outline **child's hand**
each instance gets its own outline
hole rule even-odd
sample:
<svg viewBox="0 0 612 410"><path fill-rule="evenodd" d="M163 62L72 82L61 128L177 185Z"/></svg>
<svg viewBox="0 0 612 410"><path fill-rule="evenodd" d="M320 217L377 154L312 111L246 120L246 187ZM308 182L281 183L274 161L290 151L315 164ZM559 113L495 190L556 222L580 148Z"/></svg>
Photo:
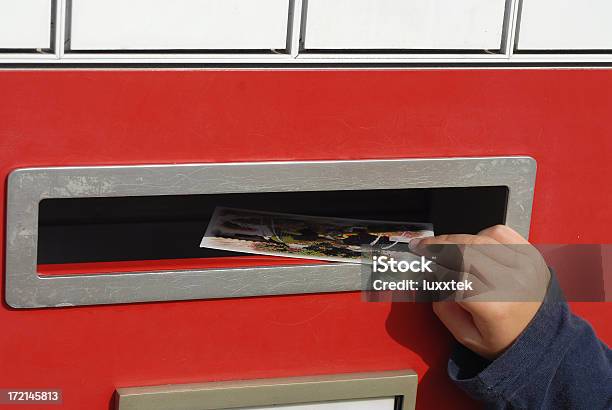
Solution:
<svg viewBox="0 0 612 410"><path fill-rule="evenodd" d="M469 296L457 301L433 302L433 308L435 313L459 342L476 353L488 359L494 359L506 350L518 337L531 321L540 307L550 279L550 273L540 253L515 231L503 225L499 225L483 230L477 235L444 235L424 239L412 246L415 253L428 254L429 245L444 245L459 244L468 246L454 248L462 250L462 267L453 269L461 269L464 278L471 278L477 285L475 296ZM485 294L479 293L478 284L487 288L486 298L479 297Z"/></svg>

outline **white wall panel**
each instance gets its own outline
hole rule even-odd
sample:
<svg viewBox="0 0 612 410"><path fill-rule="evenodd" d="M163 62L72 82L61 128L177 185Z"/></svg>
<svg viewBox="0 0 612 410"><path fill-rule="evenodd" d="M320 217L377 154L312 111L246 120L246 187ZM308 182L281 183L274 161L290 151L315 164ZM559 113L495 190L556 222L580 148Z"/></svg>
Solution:
<svg viewBox="0 0 612 410"><path fill-rule="evenodd" d="M612 49L612 0L523 0L518 37L518 50L549 50Z"/></svg>
<svg viewBox="0 0 612 410"><path fill-rule="evenodd" d="M254 407L243 409L246 410L329 410L395 410L395 398L374 398L372 399L350 400L343 401L325 402L304 404L282 405L259 407Z"/></svg>
<svg viewBox="0 0 612 410"><path fill-rule="evenodd" d="M282 49L286 48L289 0L72 0L70 35L70 48L74 50L122 50L187 49Z"/></svg>
<svg viewBox="0 0 612 410"><path fill-rule="evenodd" d="M0 48L15 49L26 49L49 48L51 41L51 0L0 0Z"/></svg>
<svg viewBox="0 0 612 410"><path fill-rule="evenodd" d="M505 6L505 0L307 0L306 31L304 45L306 49L499 49L501 44Z"/></svg>

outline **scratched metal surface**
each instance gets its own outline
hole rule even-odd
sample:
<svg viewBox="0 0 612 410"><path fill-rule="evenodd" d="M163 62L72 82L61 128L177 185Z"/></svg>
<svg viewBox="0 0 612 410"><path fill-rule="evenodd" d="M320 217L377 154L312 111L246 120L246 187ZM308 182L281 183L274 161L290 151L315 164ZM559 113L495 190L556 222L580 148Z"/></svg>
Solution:
<svg viewBox="0 0 612 410"><path fill-rule="evenodd" d="M7 198L6 265L6 302L14 308L50 307L269 295L358 290L361 283L359 264L337 264L305 266L285 266L179 271L134 272L117 274L40 277L36 270L38 211L38 201L48 198L173 195L229 193L427 188L435 187L508 186L509 194L506 222L526 237L529 232L536 168L535 160L529 157L488 157L484 158L446 158L346 161L275 162L128 166L29 168L15 170L9 175Z"/></svg>
<svg viewBox="0 0 612 410"><path fill-rule="evenodd" d="M394 370L381 372L341 374L267 379L239 380L216 382L122 388L117 389L117 410L124 410L199 410L229 408L251 408L263 406L270 407L300 404L317 404L349 400L344 405L346 409L354 400L382 398L394 398L401 396L402 400L396 400L396 410L413 410L416 404L417 382L417 374L411 370Z"/></svg>

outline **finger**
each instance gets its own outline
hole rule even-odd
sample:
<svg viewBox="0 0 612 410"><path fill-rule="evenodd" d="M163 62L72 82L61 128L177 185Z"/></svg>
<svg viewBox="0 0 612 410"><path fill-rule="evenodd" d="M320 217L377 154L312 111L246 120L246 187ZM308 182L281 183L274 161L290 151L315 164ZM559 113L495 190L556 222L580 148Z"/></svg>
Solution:
<svg viewBox="0 0 612 410"><path fill-rule="evenodd" d="M427 245L434 242L430 237L425 240L421 241L417 247L413 249L414 253L424 256L437 264L456 271L468 272L477 276L486 283L492 283L495 274L506 273L518 265L518 256L515 252L500 244L468 245L459 245L436 238L435 245Z"/></svg>
<svg viewBox="0 0 612 410"><path fill-rule="evenodd" d="M440 235L433 237L428 237L418 240L414 240L409 243L410 250L418 255L422 255L429 259L435 260L436 263L457 271L463 271L463 263L465 246L461 246L478 243L497 243L492 238L478 237L474 235L458 234L453 235Z"/></svg>
<svg viewBox="0 0 612 410"><path fill-rule="evenodd" d="M475 297L485 298L489 300L495 298L494 294L496 290L495 285L485 278L484 279L471 273L463 272L463 276L459 280L464 282L466 290L460 290L455 293L455 301L461 301L470 300Z"/></svg>
<svg viewBox="0 0 612 410"><path fill-rule="evenodd" d="M464 309L458 304L454 302L435 302L432 304L434 312L458 342L462 344L469 349L478 352L483 344L483 338L475 324L470 313Z"/></svg>
<svg viewBox="0 0 612 410"><path fill-rule="evenodd" d="M478 235L490 238L500 243L505 244L528 244L530 243L517 232L505 225L496 225L485 229L479 232Z"/></svg>
<svg viewBox="0 0 612 410"><path fill-rule="evenodd" d="M424 300L439 301L461 301L467 298L471 298L475 296L488 294L494 290L493 285L482 280L478 276L465 272L454 271L438 265L434 268L432 273L426 274L425 279L428 284L428 288L424 289L429 296Z"/></svg>
<svg viewBox="0 0 612 410"><path fill-rule="evenodd" d="M443 235L425 238L417 242L414 241L410 242L410 249L415 253L430 258L436 257L439 262L451 268L458 270L466 270L460 268L459 262L464 258L468 250L480 252L500 264L513 268L518 266L518 255L514 250L501 244L493 238L487 236L469 235ZM453 247L454 244L458 246Z"/></svg>
<svg viewBox="0 0 612 410"><path fill-rule="evenodd" d="M519 254L525 255L535 261L540 260L540 255L539 251L517 232L505 225L496 225L480 231L478 235L486 236L495 240Z"/></svg>
<svg viewBox="0 0 612 410"><path fill-rule="evenodd" d="M500 243L493 238L488 236L484 236L464 234L444 234L431 237L420 238L420 240L416 243L435 244L441 242L448 242L458 244L464 244L468 245L475 244L495 244Z"/></svg>

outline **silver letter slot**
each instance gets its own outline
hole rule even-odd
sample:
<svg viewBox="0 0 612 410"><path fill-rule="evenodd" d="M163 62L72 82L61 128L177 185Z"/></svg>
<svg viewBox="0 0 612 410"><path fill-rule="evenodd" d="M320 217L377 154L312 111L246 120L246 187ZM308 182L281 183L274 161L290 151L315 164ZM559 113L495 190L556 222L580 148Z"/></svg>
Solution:
<svg viewBox="0 0 612 410"><path fill-rule="evenodd" d="M97 198L180 195L310 192L479 187L507 187L507 199L503 204L501 220L525 236L529 231L536 166L534 159L527 157L490 157L343 161L276 162L163 165L59 167L17 169L10 174L8 182L6 248L6 302L14 308L34 308L254 296L359 290L361 285L359 264L323 264L201 269L48 276L39 274L37 268L39 240L39 203L46 199L71 198Z"/></svg>

